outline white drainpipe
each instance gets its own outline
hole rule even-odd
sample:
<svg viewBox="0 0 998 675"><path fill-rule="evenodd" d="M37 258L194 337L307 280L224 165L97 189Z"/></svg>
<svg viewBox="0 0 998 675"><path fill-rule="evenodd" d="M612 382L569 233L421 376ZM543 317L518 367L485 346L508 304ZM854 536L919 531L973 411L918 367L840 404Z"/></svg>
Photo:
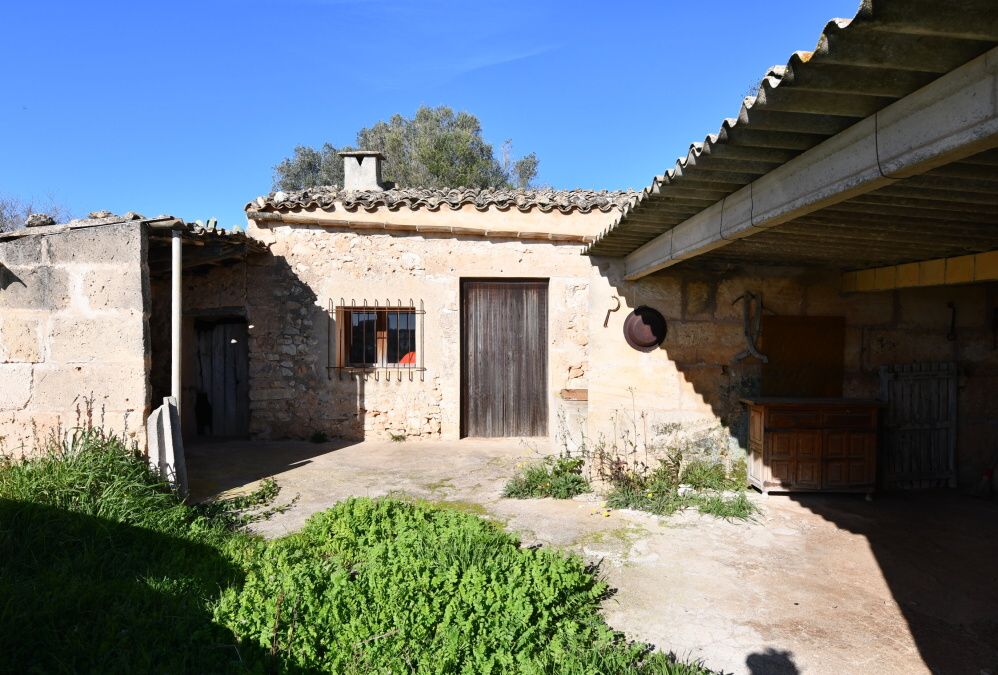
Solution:
<svg viewBox="0 0 998 675"><path fill-rule="evenodd" d="M176 398L179 417L181 397L181 328L182 306L182 286L181 281L182 263L182 246L181 231L173 228L171 243L171 280L172 284L171 303L171 396Z"/></svg>

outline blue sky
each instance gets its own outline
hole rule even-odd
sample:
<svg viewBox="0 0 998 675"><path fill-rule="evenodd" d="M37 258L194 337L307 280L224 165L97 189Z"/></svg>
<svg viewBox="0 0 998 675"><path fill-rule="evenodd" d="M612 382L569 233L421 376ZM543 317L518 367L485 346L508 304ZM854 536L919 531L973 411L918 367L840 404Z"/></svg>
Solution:
<svg viewBox="0 0 998 675"><path fill-rule="evenodd" d="M514 153L536 152L541 160L538 181L559 188L641 188L736 110L770 65L785 63L792 51L812 49L827 19L853 16L858 0L625 1L591 2L308 0L99 1L53 3L40 0L3 0L4 39L0 44L0 195L62 203L78 216L97 209L176 215L190 220L217 217L224 226L244 223L243 204L271 189L272 167L298 144L351 143L357 130L397 112L410 116L419 105L446 105L478 115L490 143L513 139Z"/></svg>

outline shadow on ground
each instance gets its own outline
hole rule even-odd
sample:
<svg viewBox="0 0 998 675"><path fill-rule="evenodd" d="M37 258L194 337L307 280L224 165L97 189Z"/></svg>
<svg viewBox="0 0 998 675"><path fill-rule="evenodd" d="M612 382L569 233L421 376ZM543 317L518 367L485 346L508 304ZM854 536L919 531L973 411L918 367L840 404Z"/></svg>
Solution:
<svg viewBox="0 0 998 675"><path fill-rule="evenodd" d="M238 644L234 634L213 622L208 602L226 586L241 581L240 571L215 548L141 528L38 504L0 499L0 647L4 672L182 673L187 672L305 672L271 658L269 651L248 643Z"/></svg>
<svg viewBox="0 0 998 675"><path fill-rule="evenodd" d="M793 652L769 648L762 652L750 654L746 659L746 666L750 675L798 675L800 672L793 660Z"/></svg>
<svg viewBox="0 0 998 675"><path fill-rule="evenodd" d="M865 537L896 602L904 616L922 659L933 673L977 673L998 669L998 504L951 493L950 492L892 493L867 502L848 495L792 495L795 501L840 528Z"/></svg>
<svg viewBox="0 0 998 675"><path fill-rule="evenodd" d="M329 442L317 443L289 442L281 444L279 450L267 453L259 451L259 444L221 441L204 441L192 442L184 449L189 474L191 499L196 502L242 486L251 485L258 481L308 464L317 457L354 445L357 441L337 439Z"/></svg>

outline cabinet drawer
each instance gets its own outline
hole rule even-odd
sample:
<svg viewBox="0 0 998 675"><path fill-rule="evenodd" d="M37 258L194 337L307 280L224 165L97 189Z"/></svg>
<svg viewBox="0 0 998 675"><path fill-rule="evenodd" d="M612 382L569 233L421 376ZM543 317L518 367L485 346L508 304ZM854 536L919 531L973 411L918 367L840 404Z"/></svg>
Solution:
<svg viewBox="0 0 998 675"><path fill-rule="evenodd" d="M827 410L823 412L821 423L823 427L832 429L836 428L867 429L874 429L876 426L876 409L864 408L857 409L843 409Z"/></svg>
<svg viewBox="0 0 998 675"><path fill-rule="evenodd" d="M820 411L808 409L772 409L768 412L766 428L769 429L774 428L781 429L808 428L816 428L821 426L821 416Z"/></svg>

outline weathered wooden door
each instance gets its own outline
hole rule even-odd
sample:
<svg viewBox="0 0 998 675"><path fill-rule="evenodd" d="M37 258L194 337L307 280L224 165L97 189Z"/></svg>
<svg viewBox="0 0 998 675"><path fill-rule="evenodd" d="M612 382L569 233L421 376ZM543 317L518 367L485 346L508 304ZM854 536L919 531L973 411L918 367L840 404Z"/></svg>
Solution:
<svg viewBox="0 0 998 675"><path fill-rule="evenodd" d="M908 488L956 486L955 454L957 427L957 367L955 363L927 363L921 364L882 366L880 371L882 395L887 404L884 421L884 449L881 460L881 472L885 488Z"/></svg>
<svg viewBox="0 0 998 675"><path fill-rule="evenodd" d="M547 373L547 281L487 280L463 280L462 285L461 359L462 389L462 436L481 437L545 436L548 432Z"/></svg>
<svg viewBox="0 0 998 675"><path fill-rule="evenodd" d="M249 403L248 392L248 334L246 320L234 319L214 322L198 323L196 327L196 359L198 390L195 394L194 404L198 435L229 437L244 436L248 434Z"/></svg>

